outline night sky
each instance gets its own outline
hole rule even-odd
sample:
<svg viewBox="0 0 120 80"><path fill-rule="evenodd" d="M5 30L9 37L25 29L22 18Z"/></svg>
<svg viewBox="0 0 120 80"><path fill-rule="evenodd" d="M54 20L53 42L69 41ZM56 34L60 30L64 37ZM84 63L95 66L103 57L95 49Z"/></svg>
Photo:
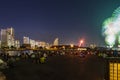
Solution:
<svg viewBox="0 0 120 80"><path fill-rule="evenodd" d="M55 40L54 39L58 37L59 39L60 44L69 44L71 43L78 44L78 43L80 39L84 39L86 44L94 43L100 45L104 44L104 37L103 37L101 32L102 26L103 21L107 18L111 16L114 10L120 6L120 0L1 0L0 3L0 29L9 27L13 27L15 30L15 38L18 39L22 40L23 35L24 36L27 36L31 38L31 39L43 41L50 43L51 43Z"/></svg>

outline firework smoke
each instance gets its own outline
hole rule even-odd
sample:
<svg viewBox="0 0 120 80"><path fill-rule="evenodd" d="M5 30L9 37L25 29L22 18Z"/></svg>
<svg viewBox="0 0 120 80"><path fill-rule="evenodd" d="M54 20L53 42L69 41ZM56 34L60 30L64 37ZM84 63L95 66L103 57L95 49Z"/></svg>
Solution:
<svg viewBox="0 0 120 80"><path fill-rule="evenodd" d="M107 19L103 22L103 25L102 28L103 26L102 31L103 36L105 36L105 42L110 46L114 46L116 41L116 39L118 39L118 43L120 43L120 7L116 9L113 13L111 17Z"/></svg>

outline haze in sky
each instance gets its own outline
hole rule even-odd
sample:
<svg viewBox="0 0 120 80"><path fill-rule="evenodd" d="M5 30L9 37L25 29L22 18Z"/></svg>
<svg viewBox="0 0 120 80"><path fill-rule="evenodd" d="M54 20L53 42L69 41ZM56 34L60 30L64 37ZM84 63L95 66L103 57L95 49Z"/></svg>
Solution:
<svg viewBox="0 0 120 80"><path fill-rule="evenodd" d="M110 17L113 12L116 8L120 6L120 0L2 0L0 3L0 29L10 27L12 26L15 30L15 34L17 39L22 39L23 36L27 36L31 38L32 39L44 41L51 43L53 42L55 38L59 38L60 44L69 44L71 43L78 44L78 43L80 39L84 39L86 44L94 43L100 45L104 44L105 42L104 38L102 35L102 26L103 22L106 18Z"/></svg>

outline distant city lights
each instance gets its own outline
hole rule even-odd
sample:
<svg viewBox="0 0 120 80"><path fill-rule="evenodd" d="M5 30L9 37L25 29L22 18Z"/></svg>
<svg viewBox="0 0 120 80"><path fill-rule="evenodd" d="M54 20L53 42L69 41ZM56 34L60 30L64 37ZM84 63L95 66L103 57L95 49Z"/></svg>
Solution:
<svg viewBox="0 0 120 80"><path fill-rule="evenodd" d="M74 44L70 44L70 47L73 48L74 46Z"/></svg>

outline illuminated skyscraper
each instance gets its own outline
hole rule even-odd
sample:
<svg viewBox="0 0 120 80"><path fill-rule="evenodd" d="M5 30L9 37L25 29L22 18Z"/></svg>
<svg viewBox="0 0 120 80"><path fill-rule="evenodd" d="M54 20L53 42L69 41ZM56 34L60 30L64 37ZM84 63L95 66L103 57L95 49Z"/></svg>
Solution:
<svg viewBox="0 0 120 80"><path fill-rule="evenodd" d="M30 39L30 44L32 49L34 49L36 44L34 43L36 43L35 40Z"/></svg>
<svg viewBox="0 0 120 80"><path fill-rule="evenodd" d="M9 47L14 46L14 29L12 28L9 28L5 29L1 29L1 46L4 47Z"/></svg>
<svg viewBox="0 0 120 80"><path fill-rule="evenodd" d="M14 46L15 46L15 42L14 35L14 29L12 28L7 28L7 42L9 43L7 43L9 47Z"/></svg>
<svg viewBox="0 0 120 80"><path fill-rule="evenodd" d="M15 46L17 49L20 48L20 41L19 40L15 40Z"/></svg>
<svg viewBox="0 0 120 80"><path fill-rule="evenodd" d="M1 29L1 47L7 47L8 46L7 43L7 30L5 29Z"/></svg>

